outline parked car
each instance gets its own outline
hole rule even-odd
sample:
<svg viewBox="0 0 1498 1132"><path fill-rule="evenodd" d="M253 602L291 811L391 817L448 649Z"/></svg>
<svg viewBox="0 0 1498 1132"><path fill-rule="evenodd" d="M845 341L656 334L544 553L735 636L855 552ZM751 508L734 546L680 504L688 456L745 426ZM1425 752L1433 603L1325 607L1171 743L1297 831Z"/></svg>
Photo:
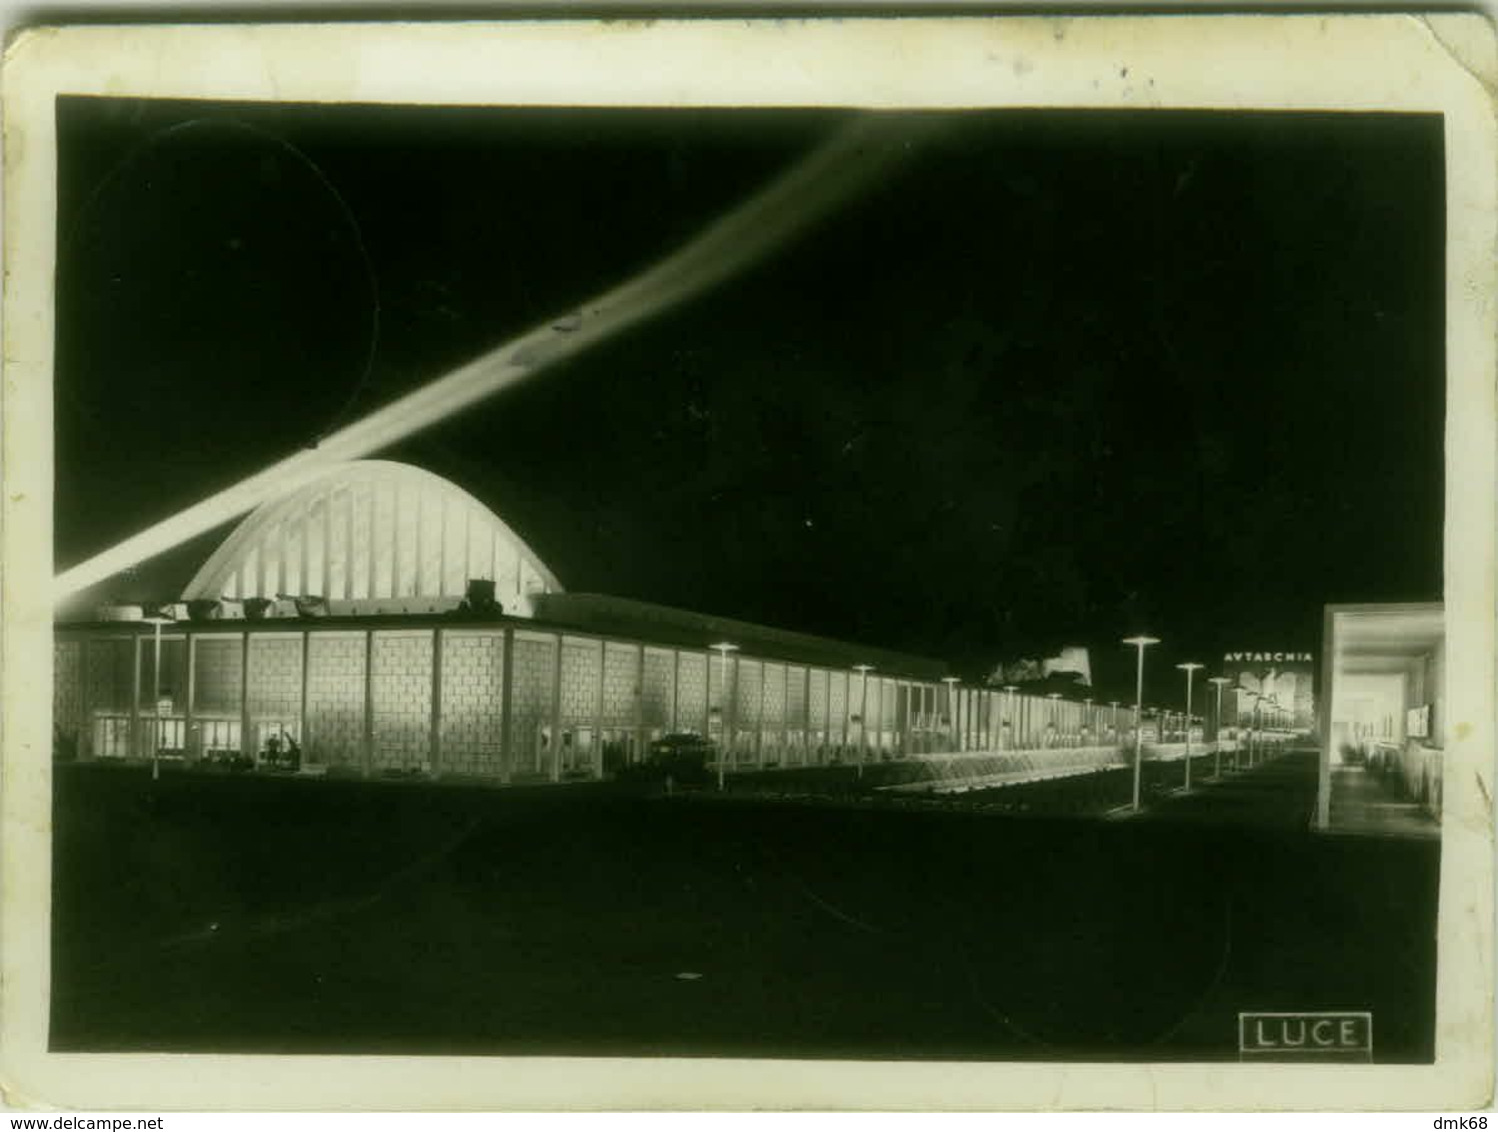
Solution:
<svg viewBox="0 0 1498 1132"><path fill-rule="evenodd" d="M621 777L663 782L669 778L675 786L703 783L710 779L709 767L717 758L717 746L703 735L685 732L669 734L649 743L644 761L622 768Z"/></svg>
<svg viewBox="0 0 1498 1132"><path fill-rule="evenodd" d="M199 764L205 769L225 770L236 773L251 771L256 767L254 759L237 750L227 749L212 749L204 751Z"/></svg>

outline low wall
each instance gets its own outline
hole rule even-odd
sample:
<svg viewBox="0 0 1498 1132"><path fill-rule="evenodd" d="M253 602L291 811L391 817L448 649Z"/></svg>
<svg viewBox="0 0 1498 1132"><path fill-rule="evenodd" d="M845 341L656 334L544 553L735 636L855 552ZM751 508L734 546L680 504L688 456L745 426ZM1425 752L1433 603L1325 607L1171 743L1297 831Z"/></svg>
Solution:
<svg viewBox="0 0 1498 1132"><path fill-rule="evenodd" d="M729 783L773 785L775 789L842 790L872 790L902 793L955 793L1092 773L1132 766L1133 746L1106 746L936 753L867 763L860 768L855 762L816 768L779 768L729 775ZM1187 747L1183 744L1146 744L1142 751L1145 762L1183 761ZM1211 742L1192 742L1192 759L1208 758L1216 750ZM1232 741L1224 741L1221 748L1225 754L1236 748Z"/></svg>
<svg viewBox="0 0 1498 1132"><path fill-rule="evenodd" d="M911 772L908 779L882 788L900 791L958 792L1020 782L1075 775L1127 764L1124 752L1116 746L1033 749L1011 751L929 755L906 763Z"/></svg>

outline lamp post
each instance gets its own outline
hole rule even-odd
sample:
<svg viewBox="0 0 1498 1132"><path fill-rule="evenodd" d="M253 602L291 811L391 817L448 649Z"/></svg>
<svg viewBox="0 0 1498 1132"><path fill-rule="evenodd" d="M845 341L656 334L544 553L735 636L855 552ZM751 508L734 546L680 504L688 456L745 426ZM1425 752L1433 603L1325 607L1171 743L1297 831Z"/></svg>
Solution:
<svg viewBox="0 0 1498 1132"><path fill-rule="evenodd" d="M728 657L730 653L738 650L738 646L730 642L721 642L710 646L720 654L721 663L720 672L720 711L722 748L719 753L718 762L718 790L723 791L725 784L725 764L728 752L729 740L729 720L727 684Z"/></svg>
<svg viewBox="0 0 1498 1132"><path fill-rule="evenodd" d="M1137 650L1136 681L1135 737L1135 752L1133 776L1132 809L1137 812L1140 805L1140 787L1142 752L1142 713L1143 669L1144 651L1146 647L1159 643L1159 639L1144 635L1137 635L1130 638L1125 638L1122 643L1133 645Z"/></svg>
<svg viewBox="0 0 1498 1132"><path fill-rule="evenodd" d="M1248 762L1249 769L1254 768L1256 748L1262 741L1259 731L1261 719L1262 705L1265 698L1260 693L1254 692L1253 697L1253 704L1251 710L1251 720Z"/></svg>
<svg viewBox="0 0 1498 1132"><path fill-rule="evenodd" d="M1233 768L1235 772L1242 770L1243 756L1250 748L1252 740L1252 699L1254 692L1238 686L1235 690L1235 701L1237 724L1239 733L1233 760Z"/></svg>
<svg viewBox="0 0 1498 1132"><path fill-rule="evenodd" d="M1221 769L1222 693L1223 687L1229 683L1227 678L1219 676L1211 678L1207 681L1216 687L1216 704L1214 720L1214 780L1221 778Z"/></svg>
<svg viewBox="0 0 1498 1132"><path fill-rule="evenodd" d="M1009 715L1013 709L1013 695L1017 690L1017 686L1012 684L1002 685L1002 691L1006 694L1005 707L1000 722L1000 735L999 750L1003 750L1003 742L1004 730L1009 724Z"/></svg>
<svg viewBox="0 0 1498 1132"><path fill-rule="evenodd" d="M857 776L860 780L863 775L864 764L866 756L867 675L874 667L866 664L860 664L852 667L861 674L861 691L859 721L859 745L857 765Z"/></svg>
<svg viewBox="0 0 1498 1132"><path fill-rule="evenodd" d="M1194 672L1204 666L1197 662L1183 662L1175 666L1186 673L1186 708L1184 717L1185 735L1185 790L1189 792L1191 784L1191 729L1193 704L1192 695Z"/></svg>
<svg viewBox="0 0 1498 1132"><path fill-rule="evenodd" d="M948 720L948 738L950 749L955 752L960 748L956 700L956 689L959 679L954 676L948 676L941 678L947 690L946 712Z"/></svg>
<svg viewBox="0 0 1498 1132"><path fill-rule="evenodd" d="M161 631L163 624L175 623L175 619L166 608L157 608L149 612L142 620L153 625L153 682L152 691L153 731L151 743L152 780L159 780L159 751L161 744L161 681L160 676L161 654Z"/></svg>

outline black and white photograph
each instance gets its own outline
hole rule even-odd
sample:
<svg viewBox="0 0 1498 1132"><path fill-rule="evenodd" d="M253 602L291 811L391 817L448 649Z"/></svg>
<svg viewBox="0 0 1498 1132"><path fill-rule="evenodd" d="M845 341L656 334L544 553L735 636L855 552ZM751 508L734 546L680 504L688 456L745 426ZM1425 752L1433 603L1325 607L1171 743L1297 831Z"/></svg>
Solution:
<svg viewBox="0 0 1498 1132"><path fill-rule="evenodd" d="M224 48L224 75L183 80L62 79L31 137L48 141L50 273L18 299L7 263L9 323L32 294L43 382L6 426L49 454L26 474L42 498L9 527L43 531L25 752L40 820L37 1057L632 1059L648 1090L605 1095L604 1104L751 1103L693 1085L717 1065L821 1063L849 1076L814 1104L865 1108L903 1072L956 1064L986 1080L992 1105L1065 1107L1025 1092L1023 1073L1068 1065L1123 1107L1279 1107L1262 1083L1309 1066L1351 1107L1355 1081L1477 1101L1491 1092L1491 937L1450 926L1458 911L1492 920L1492 329L1488 262L1454 250L1493 227L1454 204L1493 147L1456 131L1480 85L1411 33L1377 27L1397 52L1427 51L1447 93L1336 101L1272 91L1278 50L1290 75L1371 25L1346 16L1300 49L1308 17L1241 21L1246 63L1206 28L1197 64L1169 67L1143 20L868 21L884 48L839 23L775 29L741 22L701 58L708 26L496 25L442 47L309 28L298 51L200 28L156 59L186 60L198 32ZM817 55L868 79L821 99L773 84ZM577 92L552 68L505 98L507 60L550 51L575 59ZM1108 1073L1163 1065L1180 1090L1153 1098ZM633 93L647 59L668 96Z"/></svg>

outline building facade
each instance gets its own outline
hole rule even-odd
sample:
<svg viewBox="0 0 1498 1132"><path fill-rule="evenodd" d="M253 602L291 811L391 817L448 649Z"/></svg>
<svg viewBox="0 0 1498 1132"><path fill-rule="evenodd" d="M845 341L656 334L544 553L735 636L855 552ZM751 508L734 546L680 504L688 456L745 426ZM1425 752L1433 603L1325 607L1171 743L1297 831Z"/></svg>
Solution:
<svg viewBox="0 0 1498 1132"><path fill-rule="evenodd" d="M598 778L645 755L651 741L676 732L711 738L730 770L804 766L954 752L1106 745L1132 723L1127 710L959 685L938 661L602 595L569 595L537 556L498 517L462 490L422 470L384 461L359 460L251 513L203 565L179 597L159 609L113 608L84 621L58 624L55 641L54 732L61 755L97 759L261 760L292 744L304 769L332 774L468 776L502 782Z"/></svg>

